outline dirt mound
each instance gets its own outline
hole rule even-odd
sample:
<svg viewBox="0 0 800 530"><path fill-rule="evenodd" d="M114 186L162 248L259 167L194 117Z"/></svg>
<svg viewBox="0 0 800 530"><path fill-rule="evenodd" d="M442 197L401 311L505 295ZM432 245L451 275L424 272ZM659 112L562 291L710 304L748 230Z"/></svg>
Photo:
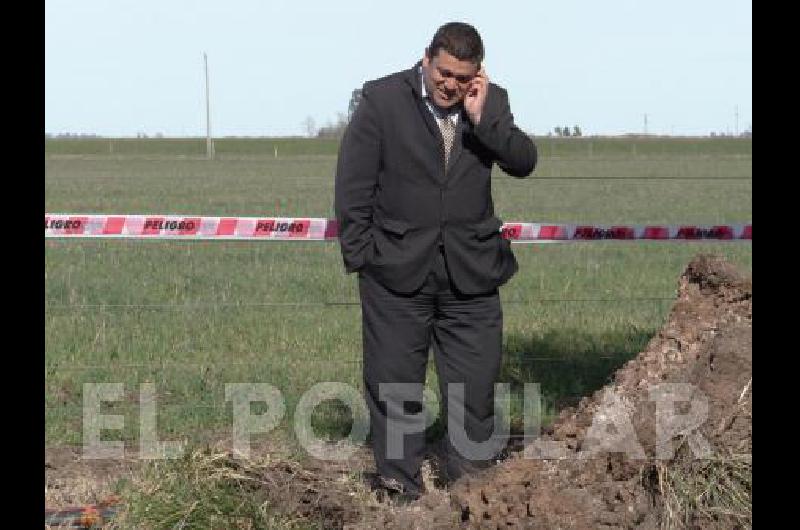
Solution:
<svg viewBox="0 0 800 530"><path fill-rule="evenodd" d="M560 458L528 458L519 453L480 476L455 484L451 496L465 526L485 528L657 528L669 517L672 523L703 527L749 527L749 469L752 439L752 285L729 264L717 257L701 256L693 261L680 278L678 298L663 329L649 343L643 352L616 372L610 385L582 401L576 408L564 410L550 429L528 449L528 456L560 453ZM710 504L726 501L725 488L745 499L739 507L722 514L718 507L682 502L688 493L700 489ZM731 473L740 473L738 482L729 480Z"/></svg>

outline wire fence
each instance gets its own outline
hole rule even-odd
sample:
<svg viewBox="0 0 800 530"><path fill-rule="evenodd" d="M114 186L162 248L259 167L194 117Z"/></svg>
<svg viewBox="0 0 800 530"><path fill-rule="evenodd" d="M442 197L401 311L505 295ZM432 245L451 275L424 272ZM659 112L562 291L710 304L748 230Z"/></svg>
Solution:
<svg viewBox="0 0 800 530"><path fill-rule="evenodd" d="M676 180L697 181L701 182L710 181L739 181L746 180L752 182L753 176L703 176L657 175L645 177L616 175L582 176L577 175L573 176L554 175L548 177L531 175L531 176L519 179L500 181L499 184L517 184L523 182L549 180L562 180L579 182L589 180L628 180L645 181ZM55 180L67 179L80 180L142 179L152 178L160 180L160 176L142 177L134 175L125 176L91 175L53 176ZM317 181L334 185L334 179L333 175L325 177L306 175L292 176L292 188L317 189L320 185L307 186L296 182ZM189 175L176 175L170 177L170 180L196 180L197 176Z"/></svg>
<svg viewBox="0 0 800 530"><path fill-rule="evenodd" d="M178 369L208 369L215 366L234 367L252 367L258 358L282 358L295 363L350 365L362 365L361 353L351 352L333 352L327 357L296 356L293 351L247 352L217 353L217 358L209 358L204 360L180 361L163 359L155 361L130 363L113 362L101 364L77 364L73 362L53 361L46 362L46 371L56 372L77 372L99 370L155 370ZM188 310L202 311L218 308L266 309L275 308L319 308L335 310L343 308L361 308L360 302L342 300L319 302L216 302L181 304L79 304L45 303L45 311L126 311L135 310L184 312ZM503 305L564 304L650 303L665 304L675 302L675 296L653 296L649 297L575 298L539 298L523 300L502 300ZM575 362L575 359L554 356L526 355L513 360L519 364L544 362L555 363L562 362L566 363ZM179 352L172 351L168 354L172 358L186 358L197 354L197 352ZM619 359L619 355L592 354L594 359ZM248 361L231 361L236 358L248 358ZM93 352L93 356L102 356L102 353Z"/></svg>
<svg viewBox="0 0 800 530"><path fill-rule="evenodd" d="M57 304L45 302L45 309L64 310L107 310L145 309L152 310L168 310L183 311L189 309L195 309L199 310L219 307L248 308L299 307L320 307L329 308L350 307L360 307L360 301L324 301L322 302L229 302L193 303L181 304ZM674 297L662 297L596 298L543 298L523 300L503 300L503 304L570 303L604 303L623 302L628 303L674 301Z"/></svg>
<svg viewBox="0 0 800 530"><path fill-rule="evenodd" d="M204 361L164 361L140 363L88 364L70 364L66 365L55 363L46 366L45 370L70 371L112 370L154 369L162 370L171 368L206 369L220 365L224 367L252 367L256 362L256 356L279 355L286 355L290 352L278 352L251 354L238 353L229 355L226 360L212 359ZM306 357L294 358L293 362L308 363L359 365L364 364L360 357L361 353L354 353L341 358L318 358ZM577 360L565 357L530 355L514 359L514 362L524 363L541 362L575 362ZM593 359L618 359L620 355L596 354ZM231 358L250 356L252 360L239 362L227 360ZM223 359L228 354L219 354ZM189 354L174 354L178 356Z"/></svg>
<svg viewBox="0 0 800 530"><path fill-rule="evenodd" d="M214 357L197 358L207 352L191 351L191 337L186 337L189 348L147 353L151 360L119 359L104 351L102 341L97 351L91 351L91 363L68 356L45 360L45 378L57 386L61 380L80 381L88 372L119 374L121 379L143 380L175 370L189 379L209 373L216 378L227 369L244 371L258 367L268 359L281 359L285 366L306 365L309 373L320 375L332 366L341 368L350 380L357 380L363 363L361 352L345 351L299 355L295 352L274 350L214 352ZM141 311L170 313L238 309L255 312L272 309L300 309L317 308L331 312L361 308L359 300L343 297L339 299L290 301L243 301L197 300L183 303L66 303L61 300L45 299L45 313L52 316L70 312L85 314L109 312L114 314ZM589 382L574 388L560 388L550 394L555 407L575 405L599 382L606 380L614 368L622 364L633 352L584 346L583 352L590 351L590 360L549 352L545 353L506 351L505 355L515 367L524 371L538 365L578 377L584 369ZM662 182L739 184L748 192L753 179L751 174L725 174L721 166L711 175L686 175L684 169L676 165L670 173L649 176L625 175L626 167L607 175L533 175L523 180L553 183L541 186L550 190L583 186L593 188L598 186L587 182L610 182L605 191L611 199L617 182L634 182L630 187ZM632 296L566 296L514 297L501 300L504 306L618 304L641 306L653 304L662 315L664 306L675 302L675 292L664 294L658 292ZM582 153L563 154L571 160L599 162L606 160L618 162L625 157L650 160L675 159L669 152L647 152L645 147L634 144L629 150L611 154L601 152L597 144L587 142ZM208 403L200 388L194 390L197 399L177 403L174 398L159 397L158 409L183 412L192 419L192 412L229 412L228 402ZM68 423L80 420L82 404L79 393L62 397L49 396L44 411L57 417L70 417ZM334 181L333 176L299 174L293 176L288 194L301 192L304 199L309 189L324 189L327 194ZM138 177L134 175L68 174L52 177L58 180L84 180L94 185L100 180L118 179L125 181ZM542 158L559 159L560 143L539 138ZM198 429L190 433L194 440L215 441L218 436L204 432L203 420L198 420ZM275 210L302 205L302 197L280 198ZM139 401L129 396L122 402L109 404L109 410L135 408ZM721 159L751 159L750 153L713 154ZM509 179L502 182L507 193L514 193L521 181ZM565 208L559 203L536 209L540 214ZM194 180L193 174L170 175L170 180ZM683 153L679 160L696 160L701 154ZM47 444L54 447L71 446L49 437ZM630 344L639 344L643 340L636 335ZM161 173L142 177L161 179ZM217 151L224 158L238 156ZM598 196L592 191L582 201ZM752 173L746 167L734 173ZM153 372L145 374L124 373L131 371ZM532 197L535 191L532 187L525 192ZM108 148L98 144L99 153ZM580 208L583 202L567 206ZM112 140L111 152L118 147ZM357 317L347 312L347 319ZM97 159L110 159L100 154Z"/></svg>

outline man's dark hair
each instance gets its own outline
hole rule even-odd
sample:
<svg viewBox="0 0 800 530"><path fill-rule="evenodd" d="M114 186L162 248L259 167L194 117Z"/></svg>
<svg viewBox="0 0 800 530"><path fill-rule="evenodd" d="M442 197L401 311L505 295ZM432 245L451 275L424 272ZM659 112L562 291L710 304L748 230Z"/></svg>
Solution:
<svg viewBox="0 0 800 530"><path fill-rule="evenodd" d="M429 60L436 56L441 48L459 60L472 62L479 65L483 61L484 55L484 49L481 37L475 28L469 24L458 22L450 22L440 27L435 33L427 51Z"/></svg>

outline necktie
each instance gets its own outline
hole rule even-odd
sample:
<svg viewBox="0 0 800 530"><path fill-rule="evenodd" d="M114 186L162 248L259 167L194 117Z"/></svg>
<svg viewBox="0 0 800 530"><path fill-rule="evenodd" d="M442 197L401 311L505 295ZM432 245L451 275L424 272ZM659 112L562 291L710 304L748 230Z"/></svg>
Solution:
<svg viewBox="0 0 800 530"><path fill-rule="evenodd" d="M444 142L444 148L445 168L447 166L455 135L455 126L449 117L445 117L438 120L440 129Z"/></svg>

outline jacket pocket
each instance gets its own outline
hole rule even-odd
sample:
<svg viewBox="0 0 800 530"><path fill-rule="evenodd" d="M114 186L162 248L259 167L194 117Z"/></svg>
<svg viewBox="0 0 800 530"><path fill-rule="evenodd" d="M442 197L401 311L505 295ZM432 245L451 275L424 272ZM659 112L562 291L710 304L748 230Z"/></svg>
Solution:
<svg viewBox="0 0 800 530"><path fill-rule="evenodd" d="M501 220L496 217L490 217L490 218L474 225L474 230L476 237L480 240L485 240L495 235L500 235L500 229L503 224Z"/></svg>
<svg viewBox="0 0 800 530"><path fill-rule="evenodd" d="M389 219L379 215L375 215L373 218L374 223L385 231L398 236L402 236L411 228L410 224L404 221Z"/></svg>

